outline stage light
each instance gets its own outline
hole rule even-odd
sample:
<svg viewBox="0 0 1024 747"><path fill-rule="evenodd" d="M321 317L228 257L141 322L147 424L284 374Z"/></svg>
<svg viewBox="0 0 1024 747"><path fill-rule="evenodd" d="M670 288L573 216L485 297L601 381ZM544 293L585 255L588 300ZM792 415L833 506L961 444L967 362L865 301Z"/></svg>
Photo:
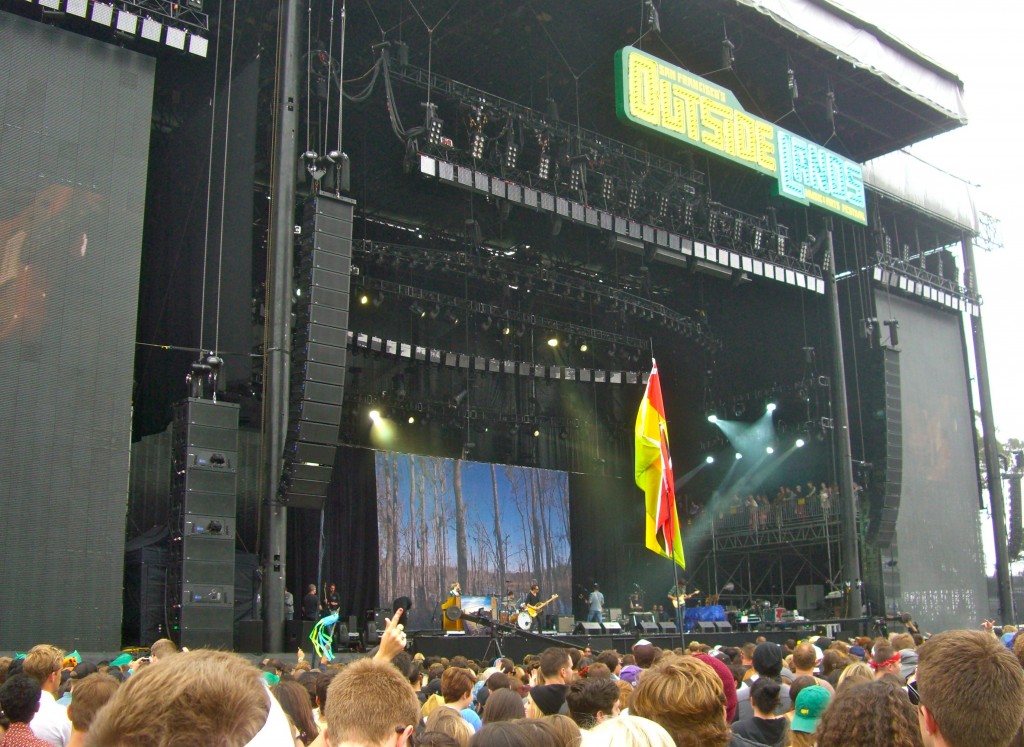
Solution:
<svg viewBox="0 0 1024 747"><path fill-rule="evenodd" d="M738 460L742 459L743 457L742 453L740 452L736 452L735 455L735 459Z"/></svg>
<svg viewBox="0 0 1024 747"><path fill-rule="evenodd" d="M165 37L165 44L170 47L183 51L185 46L186 37L187 35L185 30L168 26ZM95 6L94 4L94 21L95 19Z"/></svg>
<svg viewBox="0 0 1024 747"><path fill-rule="evenodd" d="M374 409L368 413L369 419L375 423L379 422L381 418L381 414L378 410Z"/></svg>
<svg viewBox="0 0 1024 747"><path fill-rule="evenodd" d="M208 52L208 46L209 42L206 38L190 34L189 37L189 53L205 58Z"/></svg>
<svg viewBox="0 0 1024 747"><path fill-rule="evenodd" d="M120 32L135 36L138 26L138 16L124 10L119 10L117 14L116 28Z"/></svg>
<svg viewBox="0 0 1024 747"><path fill-rule="evenodd" d="M766 405L766 412L768 413L772 413L777 409L777 405L775 403L771 402Z"/></svg>
<svg viewBox="0 0 1024 747"><path fill-rule="evenodd" d="M795 443L796 448L802 448L805 444L805 443L804 439L800 438L798 438Z"/></svg>
<svg viewBox="0 0 1024 747"><path fill-rule="evenodd" d="M518 154L518 147L514 142L509 141L506 147L505 156L505 164L506 168L513 168L515 167Z"/></svg>
<svg viewBox="0 0 1024 747"><path fill-rule="evenodd" d="M113 19L113 6L103 3L94 3L92 9L91 20L105 26L111 26Z"/></svg>
<svg viewBox="0 0 1024 747"><path fill-rule="evenodd" d="M507 324L503 326L502 330L502 334L507 336L511 334L511 327Z"/></svg>
<svg viewBox="0 0 1024 747"><path fill-rule="evenodd" d="M539 163L538 172L540 179L548 179L550 168L550 156L546 150L542 152Z"/></svg>
<svg viewBox="0 0 1024 747"><path fill-rule="evenodd" d="M68 0L66 8L66 12L72 15L82 18L86 18L88 14L88 0Z"/></svg>
<svg viewBox="0 0 1024 747"><path fill-rule="evenodd" d="M558 346L559 342L558 338L556 337L552 337L547 340L547 342L548 346L553 348Z"/></svg>
<svg viewBox="0 0 1024 747"><path fill-rule="evenodd" d="M766 447L766 453L770 455L774 453L775 449L771 446Z"/></svg>
<svg viewBox="0 0 1024 747"><path fill-rule="evenodd" d="M588 350L588 346L586 342L582 342L579 347L580 352L587 352Z"/></svg>
<svg viewBox="0 0 1024 747"><path fill-rule="evenodd" d="M161 38L163 27L161 23L151 18L143 18L141 36L147 40L159 43Z"/></svg>
<svg viewBox="0 0 1024 747"><path fill-rule="evenodd" d="M408 422L409 424L413 424L417 421L416 420L415 416L410 415L408 418Z"/></svg>
<svg viewBox="0 0 1024 747"><path fill-rule="evenodd" d="M712 413L707 416L708 423L717 424L718 420L718 419L716 415Z"/></svg>
<svg viewBox="0 0 1024 747"><path fill-rule="evenodd" d="M364 305L368 304L370 299L367 295L363 294L364 295L361 295L359 300L360 304Z"/></svg>
<svg viewBox="0 0 1024 747"><path fill-rule="evenodd" d="M39 4L44 7L54 10L59 10L60 8L61 0L39 0Z"/></svg>
<svg viewBox="0 0 1024 747"><path fill-rule="evenodd" d="M535 429L533 432L533 436L536 438L537 437L539 437L540 433L539 429Z"/></svg>
<svg viewBox="0 0 1024 747"><path fill-rule="evenodd" d="M710 455L709 455L705 458L705 462L708 464L713 464L715 460L714 456Z"/></svg>
<svg viewBox="0 0 1024 747"><path fill-rule="evenodd" d="M482 132L477 131L473 136L471 143L471 155L474 160L482 159L485 145L485 138Z"/></svg>

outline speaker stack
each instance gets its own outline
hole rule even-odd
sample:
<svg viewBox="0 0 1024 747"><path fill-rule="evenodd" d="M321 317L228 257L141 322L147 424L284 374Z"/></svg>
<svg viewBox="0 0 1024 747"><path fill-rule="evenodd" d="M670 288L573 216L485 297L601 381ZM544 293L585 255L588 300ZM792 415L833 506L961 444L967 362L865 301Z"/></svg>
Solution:
<svg viewBox="0 0 1024 747"><path fill-rule="evenodd" d="M235 549L239 405L190 397L177 405L173 425L173 466L169 521L171 529L168 588L168 618L171 637L181 646L231 649L233 645Z"/></svg>
<svg viewBox="0 0 1024 747"><path fill-rule="evenodd" d="M295 508L322 509L333 469L339 436L347 361L347 340L349 323L353 200L321 192L306 205L296 273L296 315L293 338L288 433L279 496L282 503Z"/></svg>
<svg viewBox="0 0 1024 747"><path fill-rule="evenodd" d="M882 401L884 405L884 453L874 455L875 468L882 472L883 480L880 495L874 494L870 504L867 538L882 549L889 548L893 543L901 500L902 486L902 409L900 383L900 368L899 351L883 347L878 353L881 357L882 381Z"/></svg>

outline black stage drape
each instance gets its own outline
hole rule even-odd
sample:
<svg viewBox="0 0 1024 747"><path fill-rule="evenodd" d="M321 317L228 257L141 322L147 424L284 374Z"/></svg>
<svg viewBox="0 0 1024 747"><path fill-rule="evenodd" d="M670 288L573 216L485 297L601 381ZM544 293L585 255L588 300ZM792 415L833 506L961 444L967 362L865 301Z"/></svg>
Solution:
<svg viewBox="0 0 1024 747"><path fill-rule="evenodd" d="M342 616L358 615L361 628L365 621L364 613L376 607L379 588L379 560L376 489L375 485L374 450L340 447L337 452L332 481L328 488L324 512L324 558L322 572L322 586L334 582L341 597ZM308 584L317 583L320 513L312 510L294 509L288 512L287 586L295 596L297 606Z"/></svg>

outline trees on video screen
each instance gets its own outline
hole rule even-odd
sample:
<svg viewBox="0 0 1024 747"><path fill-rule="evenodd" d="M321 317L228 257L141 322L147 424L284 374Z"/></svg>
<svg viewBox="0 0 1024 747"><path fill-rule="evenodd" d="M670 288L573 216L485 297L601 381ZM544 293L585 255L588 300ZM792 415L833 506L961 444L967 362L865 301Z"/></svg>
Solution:
<svg viewBox="0 0 1024 747"><path fill-rule="evenodd" d="M567 475L561 472L385 452L376 455L380 565L380 597L385 606L398 596L412 597L411 627L440 627L439 607L452 583L459 581L464 594L504 596L510 590L519 596L534 581L541 584L545 597L556 593L568 601L571 569Z"/></svg>

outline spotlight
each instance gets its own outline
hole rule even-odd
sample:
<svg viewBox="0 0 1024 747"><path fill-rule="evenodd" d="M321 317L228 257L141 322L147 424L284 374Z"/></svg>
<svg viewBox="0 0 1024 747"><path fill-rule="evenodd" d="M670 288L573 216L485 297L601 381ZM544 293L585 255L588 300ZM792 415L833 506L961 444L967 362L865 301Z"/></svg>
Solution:
<svg viewBox="0 0 1024 747"><path fill-rule="evenodd" d="M506 168L511 168L515 167L518 154L518 146L510 140L506 146L505 157L505 164Z"/></svg>
<svg viewBox="0 0 1024 747"><path fill-rule="evenodd" d="M548 346L553 348L558 346L559 342L559 341L556 337L552 337L547 340L547 342Z"/></svg>
<svg viewBox="0 0 1024 747"><path fill-rule="evenodd" d="M795 443L796 448L802 448L805 444L805 443L804 439L800 438L798 438Z"/></svg>
<svg viewBox="0 0 1024 747"><path fill-rule="evenodd" d="M713 424L717 424L718 420L717 416L714 414L709 414L707 417L708 422Z"/></svg>
<svg viewBox="0 0 1024 747"><path fill-rule="evenodd" d="M544 179L548 179L550 168L550 156L546 150L541 154L538 170L539 178Z"/></svg>
<svg viewBox="0 0 1024 747"><path fill-rule="evenodd" d="M473 136L471 143L471 155L474 160L478 160L482 158L485 145L485 138L482 132L478 131Z"/></svg>
<svg viewBox="0 0 1024 747"><path fill-rule="evenodd" d="M417 421L416 420L415 416L410 415L407 420L408 424L413 424Z"/></svg>
<svg viewBox="0 0 1024 747"><path fill-rule="evenodd" d="M379 422L381 418L381 414L378 410L374 409L368 413L369 419L375 423Z"/></svg>
<svg viewBox="0 0 1024 747"><path fill-rule="evenodd" d="M582 342L579 347L580 352L587 352L588 348L588 346L586 342Z"/></svg>
<svg viewBox="0 0 1024 747"><path fill-rule="evenodd" d="M359 300L360 304L364 305L368 304L370 299L369 299L368 295L364 294L362 295L361 295Z"/></svg>
<svg viewBox="0 0 1024 747"><path fill-rule="evenodd" d="M742 453L740 452L736 452L735 455L735 459L738 460L742 459L743 457Z"/></svg>
<svg viewBox="0 0 1024 747"><path fill-rule="evenodd" d="M770 446L769 445L766 449L766 453L770 455L774 453L774 447Z"/></svg>
<svg viewBox="0 0 1024 747"><path fill-rule="evenodd" d="M713 455L709 455L705 458L705 462L708 464L713 464L715 460L715 459Z"/></svg>
<svg viewBox="0 0 1024 747"><path fill-rule="evenodd" d="M539 429L535 429L533 432L533 436L536 438L537 437L539 437L540 433Z"/></svg>
<svg viewBox="0 0 1024 747"><path fill-rule="evenodd" d="M507 324L503 326L502 330L502 334L507 336L511 334L511 327Z"/></svg>
<svg viewBox="0 0 1024 747"><path fill-rule="evenodd" d="M777 407L776 403L771 402L766 405L766 412L769 413L773 413L777 408Z"/></svg>

